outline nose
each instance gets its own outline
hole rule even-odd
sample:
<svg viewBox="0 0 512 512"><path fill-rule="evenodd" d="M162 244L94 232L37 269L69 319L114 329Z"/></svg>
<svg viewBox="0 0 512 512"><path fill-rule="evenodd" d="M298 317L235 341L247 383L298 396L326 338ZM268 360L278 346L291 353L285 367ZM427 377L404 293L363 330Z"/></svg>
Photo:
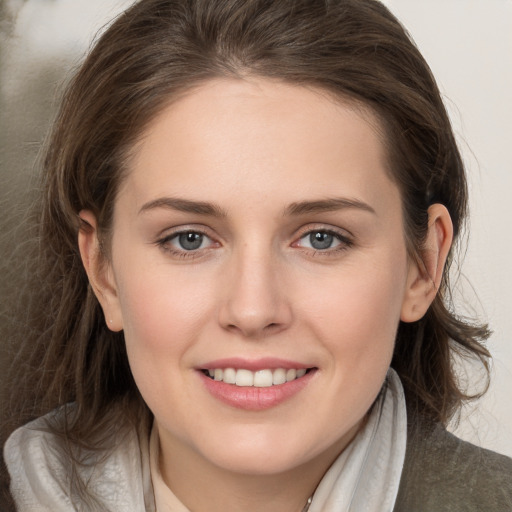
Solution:
<svg viewBox="0 0 512 512"><path fill-rule="evenodd" d="M289 326L292 320L292 309L288 300L284 281L283 270L276 257L268 250L246 246L233 254L227 274L223 280L222 299L219 312L219 322L224 329L251 339L261 339L284 330Z"/></svg>

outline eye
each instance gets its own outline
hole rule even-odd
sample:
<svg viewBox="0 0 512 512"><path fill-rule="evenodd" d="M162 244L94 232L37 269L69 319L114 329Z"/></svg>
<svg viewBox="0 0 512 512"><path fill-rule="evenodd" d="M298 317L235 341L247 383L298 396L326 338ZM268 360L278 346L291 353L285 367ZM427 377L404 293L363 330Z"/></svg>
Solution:
<svg viewBox="0 0 512 512"><path fill-rule="evenodd" d="M314 250L315 251L341 250L350 246L351 242L348 238L338 233L329 230L321 229L316 229L308 232L299 239L294 245L300 247Z"/></svg>
<svg viewBox="0 0 512 512"><path fill-rule="evenodd" d="M301 239L302 247L310 247L316 250L323 250L331 248L335 245L339 245L339 240L337 240L333 234L323 231L316 231L310 233Z"/></svg>
<svg viewBox="0 0 512 512"><path fill-rule="evenodd" d="M184 231L176 232L165 237L157 242L164 249L173 253L184 255L187 253L193 253L200 250L209 248L215 245L215 242L205 234L199 231L191 230Z"/></svg>
<svg viewBox="0 0 512 512"><path fill-rule="evenodd" d="M202 248L206 243L208 239L206 236L201 233L195 232L190 231L190 232L181 233L177 235L170 240L171 244L176 247L187 251L191 251L196 250Z"/></svg>

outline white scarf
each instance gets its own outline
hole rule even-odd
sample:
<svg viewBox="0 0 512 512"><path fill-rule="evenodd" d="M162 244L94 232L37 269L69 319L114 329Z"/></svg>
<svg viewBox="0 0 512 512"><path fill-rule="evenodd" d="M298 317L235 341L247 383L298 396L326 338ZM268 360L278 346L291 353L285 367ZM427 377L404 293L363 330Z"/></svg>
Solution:
<svg viewBox="0 0 512 512"><path fill-rule="evenodd" d="M398 491L405 456L407 420L404 394L402 385L396 372L390 369L380 395L373 407L365 427L361 430L353 441L339 456L322 479L315 492L309 512L392 512Z"/></svg>
<svg viewBox="0 0 512 512"><path fill-rule="evenodd" d="M405 456L406 442L406 411L404 393L400 380L395 371L390 369L380 394L371 410L368 420L363 428L335 461L321 480L315 492L308 512L392 512L398 491ZM158 469L158 436L155 427L151 433L150 448L150 464L157 512L189 512L165 484Z"/></svg>

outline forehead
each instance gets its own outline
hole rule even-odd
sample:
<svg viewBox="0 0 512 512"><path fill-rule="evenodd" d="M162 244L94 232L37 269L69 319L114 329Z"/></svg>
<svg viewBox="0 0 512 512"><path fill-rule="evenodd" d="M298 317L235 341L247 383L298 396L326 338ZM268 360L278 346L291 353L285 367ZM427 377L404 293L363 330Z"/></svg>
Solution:
<svg viewBox="0 0 512 512"><path fill-rule="evenodd" d="M210 195L208 201L223 196L231 198L246 191L256 194L274 194L284 201L289 194L289 202L302 200L301 195L357 194L377 197L385 185L390 186L386 152L380 123L371 110L357 103L336 99L326 91L292 85L267 79L218 79L203 84L171 103L149 124L132 153L124 187L131 190L133 200L140 204L164 193L183 195Z"/></svg>

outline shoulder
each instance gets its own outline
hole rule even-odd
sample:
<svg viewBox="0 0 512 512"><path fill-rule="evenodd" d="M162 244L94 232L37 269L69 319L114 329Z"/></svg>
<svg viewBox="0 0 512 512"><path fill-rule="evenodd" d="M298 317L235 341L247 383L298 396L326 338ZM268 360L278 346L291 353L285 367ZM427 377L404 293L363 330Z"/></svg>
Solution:
<svg viewBox="0 0 512 512"><path fill-rule="evenodd" d="M418 421L415 426L409 428L406 455L395 512L440 512L475 511L497 512L512 511L512 459L461 440L444 429L441 425Z"/></svg>
<svg viewBox="0 0 512 512"><path fill-rule="evenodd" d="M71 507L71 500L62 492L62 485L66 480L66 469L59 459L59 442L48 430L49 426L46 421L50 419L50 416L39 418L20 428L11 434L4 447L4 458L11 480L11 491L20 509L37 510L38 505L43 510L49 509L54 503L58 503L62 506Z"/></svg>
<svg viewBox="0 0 512 512"><path fill-rule="evenodd" d="M121 511L143 510L145 506L144 478L145 454L136 430L127 428L121 440L108 449L98 449L74 444L67 439L61 428L65 420L65 408L60 408L17 429L9 438L4 447L4 457L11 480L11 492L19 510L30 511L62 511L80 509L95 510L96 508L104 510Z"/></svg>

